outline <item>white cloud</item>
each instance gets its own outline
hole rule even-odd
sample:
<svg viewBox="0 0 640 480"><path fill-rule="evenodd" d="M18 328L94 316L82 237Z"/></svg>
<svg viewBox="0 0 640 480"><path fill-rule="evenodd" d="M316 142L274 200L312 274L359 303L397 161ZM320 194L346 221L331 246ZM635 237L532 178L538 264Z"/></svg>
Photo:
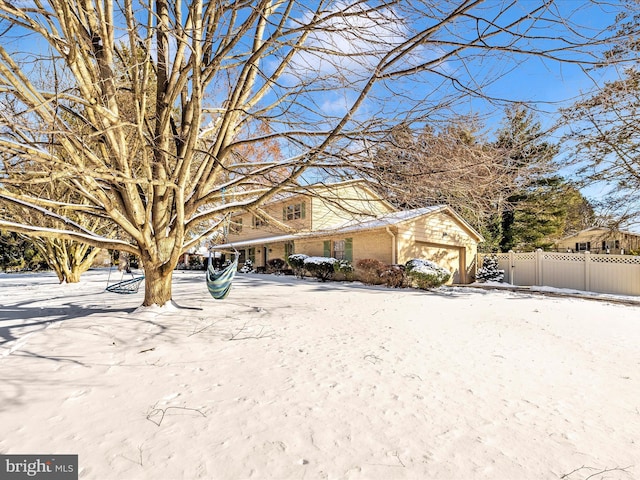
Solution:
<svg viewBox="0 0 640 480"><path fill-rule="evenodd" d="M306 78L311 76L334 77L350 77L369 73L390 50L404 42L407 36L407 30L404 23L391 8L380 10L372 10L365 4L350 5L338 4L324 14L324 18L309 37L303 49L297 54L292 63L296 76ZM311 14L306 14L298 21L302 26L311 23Z"/></svg>

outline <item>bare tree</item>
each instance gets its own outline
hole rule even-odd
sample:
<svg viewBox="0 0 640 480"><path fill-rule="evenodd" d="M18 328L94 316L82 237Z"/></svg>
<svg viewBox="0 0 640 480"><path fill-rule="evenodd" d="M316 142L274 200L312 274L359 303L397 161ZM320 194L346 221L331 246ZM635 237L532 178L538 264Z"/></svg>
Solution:
<svg viewBox="0 0 640 480"><path fill-rule="evenodd" d="M446 204L458 211L478 230L482 230L488 219L506 208L506 198L513 189L518 175L518 170L507 164L504 152L490 143L482 133L477 119L468 117L453 118L443 129L436 130L429 126L418 133L406 128L398 128L392 132L387 141L376 153L376 169L371 176L380 183L383 194L393 203L404 208L417 208L429 205Z"/></svg>
<svg viewBox="0 0 640 480"><path fill-rule="evenodd" d="M599 32L576 25L573 16L581 14L554 0L502 3L478 0L300 1L296 0L214 1L48 0L23 1L0 0L0 98L9 108L0 113L0 159L3 173L0 199L57 219L61 226L53 229L1 216L0 227L34 236L65 238L134 254L141 259L146 276L144 306L170 301L172 272L182 253L217 229L229 213L245 210L259 212L266 201L296 185L311 168L350 171L354 164L374 161L365 155L394 125L422 123L444 115L470 95L481 97L485 86L529 55L551 61L587 64L598 57L593 53L616 33L606 30ZM39 198L19 188L26 183L52 182L78 195L71 205L54 198ZM111 239L64 215L65 210L82 217L108 219L122 232L121 239ZM284 158L249 156L261 143L277 141ZM40 86L35 79L44 71L51 82ZM483 68L490 59L499 70Z"/></svg>
<svg viewBox="0 0 640 480"><path fill-rule="evenodd" d="M600 90L589 97L578 102L564 111L564 120L569 126L568 140L574 143L575 147L573 160L578 166L577 173L585 185L600 184L607 194L605 209L611 211L610 226L640 221L640 127L638 120L640 113L640 70L628 69L622 78L605 84Z"/></svg>

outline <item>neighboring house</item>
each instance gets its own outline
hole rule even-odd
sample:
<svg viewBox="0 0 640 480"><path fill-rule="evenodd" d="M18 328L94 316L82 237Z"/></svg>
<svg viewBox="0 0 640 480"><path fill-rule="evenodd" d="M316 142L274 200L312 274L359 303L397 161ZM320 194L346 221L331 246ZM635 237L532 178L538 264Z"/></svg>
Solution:
<svg viewBox="0 0 640 480"><path fill-rule="evenodd" d="M403 264L414 257L431 260L452 272L452 283L463 283L471 281L469 272L477 252L477 244L484 239L448 206L436 206L403 211L399 211L382 199L362 179L340 183L307 187L307 191L289 195L264 206L266 212L279 221L271 223L250 213L236 215L231 220L227 243L214 246L213 250L237 249L240 253L240 264L250 259L255 267L264 267L270 259L278 258L285 259L292 253L301 253L313 256L326 256L353 261L371 258L390 264Z"/></svg>
<svg viewBox="0 0 640 480"><path fill-rule="evenodd" d="M557 241L555 246L558 251L564 251L581 252L588 251L592 253L607 254L627 254L640 251L640 234L631 232L620 231L616 231L604 228L592 227L566 237Z"/></svg>

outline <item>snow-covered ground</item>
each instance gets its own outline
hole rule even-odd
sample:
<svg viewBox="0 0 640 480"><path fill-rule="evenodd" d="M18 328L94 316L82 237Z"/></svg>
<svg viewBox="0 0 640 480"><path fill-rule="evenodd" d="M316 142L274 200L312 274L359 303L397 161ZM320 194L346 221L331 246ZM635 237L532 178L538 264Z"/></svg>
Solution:
<svg viewBox="0 0 640 480"><path fill-rule="evenodd" d="M209 298L202 272L175 272L173 307L140 309L142 293L127 296L105 293L107 270L87 272L79 285L58 285L54 274L0 275L0 454L78 454L81 479L521 479L640 479L640 306L519 292L458 288L427 292L251 274L237 276L229 298L220 302Z"/></svg>

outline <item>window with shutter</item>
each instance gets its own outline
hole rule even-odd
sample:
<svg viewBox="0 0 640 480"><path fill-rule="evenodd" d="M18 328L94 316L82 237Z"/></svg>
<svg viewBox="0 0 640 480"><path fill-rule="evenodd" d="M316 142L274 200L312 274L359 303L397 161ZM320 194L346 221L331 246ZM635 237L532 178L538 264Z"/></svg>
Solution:
<svg viewBox="0 0 640 480"><path fill-rule="evenodd" d="M305 218L306 212L305 203L300 203L296 204L289 205L283 208L283 218L285 221L292 220L301 219Z"/></svg>

